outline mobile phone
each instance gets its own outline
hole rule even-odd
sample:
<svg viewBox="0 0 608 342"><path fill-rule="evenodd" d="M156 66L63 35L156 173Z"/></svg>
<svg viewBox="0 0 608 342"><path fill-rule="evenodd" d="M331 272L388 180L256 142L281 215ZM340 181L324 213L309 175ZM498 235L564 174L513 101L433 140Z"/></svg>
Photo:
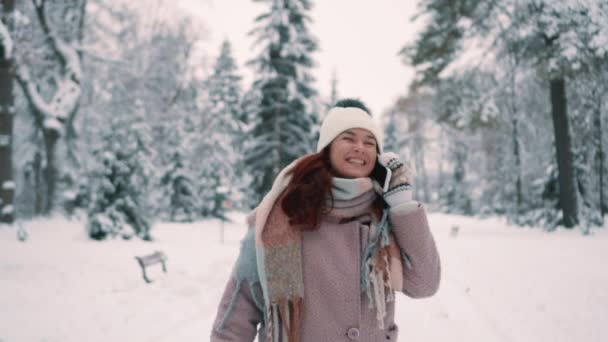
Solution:
<svg viewBox="0 0 608 342"><path fill-rule="evenodd" d="M389 184L391 179L392 173L390 169L386 167L381 164L376 160L374 168L371 172L370 177L378 181L381 186L382 186L383 192L387 192L389 187Z"/></svg>

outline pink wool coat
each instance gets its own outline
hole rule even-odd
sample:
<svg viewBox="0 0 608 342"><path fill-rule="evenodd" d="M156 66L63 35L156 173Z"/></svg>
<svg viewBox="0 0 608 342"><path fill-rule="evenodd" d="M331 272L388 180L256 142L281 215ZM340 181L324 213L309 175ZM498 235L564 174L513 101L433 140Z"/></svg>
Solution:
<svg viewBox="0 0 608 342"><path fill-rule="evenodd" d="M394 322L395 308L394 302L387 303L384 329L379 329L375 309L369 307L368 297L362 290L360 284L360 267L362 254L366 247L370 231L369 220L369 205L352 207L352 220L346 221L326 216L318 230L302 233L302 250L304 291L304 305L301 329L301 342L308 342L397 341L399 329ZM440 260L433 237L430 231L424 206L419 203L413 206L399 206L390 209L389 220L399 248L407 255L404 259L401 292L412 298L431 297L438 289L440 281ZM252 342L258 335L258 341L266 341L266 331L263 321L263 314L254 303L262 297L261 288L257 283L252 289L247 282L241 282L239 289L233 273L220 301L217 316L212 329L211 342ZM226 315L230 302L234 299L234 305L230 313ZM255 215L250 215L249 224L252 230ZM225 325L219 327L223 320Z"/></svg>

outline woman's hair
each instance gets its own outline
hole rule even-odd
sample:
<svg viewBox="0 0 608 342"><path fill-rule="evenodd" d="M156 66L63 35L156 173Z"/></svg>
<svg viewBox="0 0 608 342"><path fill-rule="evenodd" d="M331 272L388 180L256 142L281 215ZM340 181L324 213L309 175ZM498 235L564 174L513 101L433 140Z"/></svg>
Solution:
<svg viewBox="0 0 608 342"><path fill-rule="evenodd" d="M323 215L328 212L333 201L332 188L332 177L329 156L329 145L320 152L309 155L303 158L296 164L291 172L292 177L285 191L281 204L283 210L289 218L289 224L296 226L300 226L302 230L314 230L318 228ZM326 201L329 195L330 202Z"/></svg>
<svg viewBox="0 0 608 342"><path fill-rule="evenodd" d="M309 155L303 158L296 164L290 173L292 177L285 191L281 205L284 212L289 218L289 224L297 227L303 231L309 231L319 229L323 216L329 212L333 206L334 201L332 192L333 178L329 156L329 145L320 152ZM385 204L380 195L372 205L372 212L379 217Z"/></svg>

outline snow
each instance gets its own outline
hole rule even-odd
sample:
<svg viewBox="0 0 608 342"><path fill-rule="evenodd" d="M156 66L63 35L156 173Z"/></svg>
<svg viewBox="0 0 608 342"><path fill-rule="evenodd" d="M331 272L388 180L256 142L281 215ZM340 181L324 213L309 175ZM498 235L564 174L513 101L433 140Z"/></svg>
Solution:
<svg viewBox="0 0 608 342"><path fill-rule="evenodd" d="M36 109L38 111L46 117L54 118L59 116L54 112L54 108L48 104L46 102L38 91L37 87L35 83L31 78L30 72L28 67L24 65L20 65L17 69L17 75L21 82L23 82L25 86L25 89L32 103Z"/></svg>
<svg viewBox="0 0 608 342"><path fill-rule="evenodd" d="M2 58L7 60L12 58L13 42L10 34L7 28L2 21L1 23L0 21L0 46L1 44L4 50L4 55Z"/></svg>
<svg viewBox="0 0 608 342"><path fill-rule="evenodd" d="M0 147L6 146L10 145L11 137L10 135L2 134L0 134Z"/></svg>
<svg viewBox="0 0 608 342"><path fill-rule="evenodd" d="M50 104L51 110L58 119L66 120L72 112L76 109L81 93L80 85L70 78L67 78L59 84Z"/></svg>
<svg viewBox="0 0 608 342"><path fill-rule="evenodd" d="M61 134L63 126L62 124L57 118L53 117L47 117L44 119L43 126L48 130L53 130L57 132L59 134Z"/></svg>
<svg viewBox="0 0 608 342"><path fill-rule="evenodd" d="M15 188L15 182L11 180L12 181L4 181L2 184L2 190L14 190Z"/></svg>
<svg viewBox="0 0 608 342"><path fill-rule="evenodd" d="M63 197L67 200L75 200L78 194L76 191L71 190L67 190L63 192Z"/></svg>
<svg viewBox="0 0 608 342"><path fill-rule="evenodd" d="M3 206L1 211L1 215L4 216L8 215L12 215L14 211L14 209L13 205L5 205L7 206Z"/></svg>
<svg viewBox="0 0 608 342"><path fill-rule="evenodd" d="M75 47L67 43L54 34L50 34L50 36L54 42L57 49L66 63L66 68L73 73L73 77L78 81L82 79L82 70L79 56L77 51Z"/></svg>
<svg viewBox="0 0 608 342"><path fill-rule="evenodd" d="M214 220L185 224L158 223L152 231L156 240L152 242L115 240L96 242L87 239L83 221L54 217L20 223L29 235L27 242L16 241L16 226L0 225L0 341L206 341L208 337L220 297L237 255L240 240L244 233L244 215L232 213L231 217L235 222L225 224L225 244L219 244L221 222ZM608 232L605 227L585 237L578 230L547 233L541 230L510 227L499 219L478 219L431 213L429 217L442 259L442 282L439 292L431 299L415 300L399 295L397 301L397 322L400 327L400 341L587 341L605 341L608 336L608 275L604 263L608 256ZM166 275L162 273L160 265L149 267L150 284L145 283L135 257L149 254L158 250L168 255ZM457 236L451 237L452 226L460 227Z"/></svg>

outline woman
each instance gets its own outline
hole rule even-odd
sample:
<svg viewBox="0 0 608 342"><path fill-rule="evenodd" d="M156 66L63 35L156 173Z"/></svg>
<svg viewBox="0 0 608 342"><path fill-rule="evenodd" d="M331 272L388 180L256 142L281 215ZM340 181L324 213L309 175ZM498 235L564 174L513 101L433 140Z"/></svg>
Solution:
<svg viewBox="0 0 608 342"><path fill-rule="evenodd" d="M253 341L257 333L260 341L288 342L363 341L397 341L398 328L394 323L394 291L400 291L413 298L429 297L437 291L440 278L440 262L423 205L411 199L410 170L392 153L382 154L382 134L366 107L360 101L347 99L337 103L328 113L322 124L316 153L301 157L279 173L270 191L248 218L249 230L242 243L240 254L221 300L210 341ZM391 181L383 189L384 179L389 176Z"/></svg>

